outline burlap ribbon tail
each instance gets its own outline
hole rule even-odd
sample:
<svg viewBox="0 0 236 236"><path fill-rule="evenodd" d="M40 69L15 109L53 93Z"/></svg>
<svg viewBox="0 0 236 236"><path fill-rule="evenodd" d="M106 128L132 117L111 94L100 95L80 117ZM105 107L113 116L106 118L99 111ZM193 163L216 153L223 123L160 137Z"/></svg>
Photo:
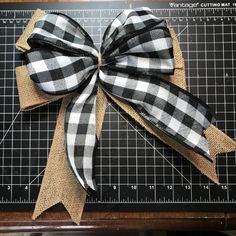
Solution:
<svg viewBox="0 0 236 236"><path fill-rule="evenodd" d="M70 95L64 96L50 96L38 89L29 77L27 70L25 66L16 67L16 75L21 111L31 110L57 100L63 98L59 113L57 118L57 122L48 160L43 179L33 215L33 219L36 219L39 215L52 206L58 203L62 203L75 223L79 224L80 222L86 198L86 193L76 179L69 166L65 151L64 140L64 121L65 111L70 99ZM236 150L236 142L230 138L216 127L212 125L204 131L206 137L208 142L211 155L213 158L213 163L195 152L183 146L173 139L169 137L162 132L150 126L132 107L109 94L105 92L99 86L97 97L96 126L96 131L98 138L101 132L108 96L120 107L133 118L149 132L170 146L191 162L200 172L219 185L218 177L216 171L216 156L221 153L224 153ZM169 81L186 90L186 86L184 61L177 37L173 29L169 28L172 36L176 69L174 75L167 77ZM32 17L16 44L16 48L24 52L30 49L27 40L31 34L35 23L40 17L46 14L45 11L37 10Z"/></svg>

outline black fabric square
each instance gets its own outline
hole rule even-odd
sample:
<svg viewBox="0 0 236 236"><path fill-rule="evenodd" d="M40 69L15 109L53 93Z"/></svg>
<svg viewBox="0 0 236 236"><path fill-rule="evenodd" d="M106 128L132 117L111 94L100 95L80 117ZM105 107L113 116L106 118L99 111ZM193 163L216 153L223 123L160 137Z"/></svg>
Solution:
<svg viewBox="0 0 236 236"><path fill-rule="evenodd" d="M67 32L66 33L65 31L64 36L63 38L68 41L71 42L75 41L74 40L74 36L71 34Z"/></svg>
<svg viewBox="0 0 236 236"><path fill-rule="evenodd" d="M166 103L164 109L164 111L168 114L172 116L174 114L175 108L174 106L169 103Z"/></svg>

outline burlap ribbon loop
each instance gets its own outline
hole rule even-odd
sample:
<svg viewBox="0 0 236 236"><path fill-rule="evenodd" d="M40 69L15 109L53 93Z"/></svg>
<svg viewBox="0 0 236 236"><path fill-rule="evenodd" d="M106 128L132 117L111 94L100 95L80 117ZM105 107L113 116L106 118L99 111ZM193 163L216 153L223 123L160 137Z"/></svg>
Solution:
<svg viewBox="0 0 236 236"><path fill-rule="evenodd" d="M64 121L65 109L71 97L64 97L62 103L58 117L54 136L44 176L33 216L34 219L46 210L57 203L61 203L65 206L73 221L79 225L86 197L86 193L78 183L69 167L67 159L65 155L64 136ZM107 100L106 96L108 96L118 105L132 117L149 132L170 146L186 158L204 174L214 182L219 183L215 167L217 154L236 150L236 142L212 125L204 131L214 162L210 162L199 154L183 146L175 140L169 137L159 130L155 129L136 112L132 107L109 94L104 92L101 88L98 88L96 118L96 132L98 137L101 131ZM16 68L16 77L19 94L21 110L30 110L54 101L64 96L52 96L48 95L36 88L30 79L27 70L24 66ZM179 44L176 36L174 30L170 28L170 31L173 42L175 65L176 69L174 75L168 76L167 80L186 90L186 84L184 66L184 62ZM15 46L20 50L25 51L30 49L26 39L31 35L35 22L46 13L38 9L28 24Z"/></svg>

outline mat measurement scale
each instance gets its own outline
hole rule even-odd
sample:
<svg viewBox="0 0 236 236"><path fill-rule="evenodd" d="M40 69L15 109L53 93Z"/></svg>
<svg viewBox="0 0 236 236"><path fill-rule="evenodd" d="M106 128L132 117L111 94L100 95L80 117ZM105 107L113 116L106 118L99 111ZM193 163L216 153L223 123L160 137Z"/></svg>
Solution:
<svg viewBox="0 0 236 236"><path fill-rule="evenodd" d="M35 9L39 8L50 11L60 11L71 16L80 23L93 38L95 45L99 47L104 30L114 17L123 9L134 7L146 6L151 8L156 16L165 18L177 33L186 63L186 74L190 91L208 103L215 112L218 120L217 126L232 138L236 139L236 113L235 109L236 99L236 9L233 1L225 5L225 1L212 3L177 1L173 2L154 3L130 3L126 2L98 3L68 3L0 4L0 155L0 211L32 210L34 206L45 169L48 154L55 126L59 103L54 103L30 112L20 112L14 69L23 63L21 53L15 49L15 43ZM217 163L217 171L220 177L221 186L217 186L201 174L186 160L173 150L145 131L133 120L113 103L109 101L107 108L102 132L95 159L95 172L99 190L96 196L88 198L86 206L88 210L167 210L212 210L225 211L236 210L236 160L235 153L219 156Z"/></svg>

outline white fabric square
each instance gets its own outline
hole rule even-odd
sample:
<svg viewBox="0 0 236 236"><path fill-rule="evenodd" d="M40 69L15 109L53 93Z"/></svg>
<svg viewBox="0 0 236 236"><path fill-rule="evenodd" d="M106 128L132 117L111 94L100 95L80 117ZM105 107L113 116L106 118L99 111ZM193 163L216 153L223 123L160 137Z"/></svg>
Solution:
<svg viewBox="0 0 236 236"><path fill-rule="evenodd" d="M186 113L187 108L188 104L188 103L180 98L177 98L176 107L176 108L185 113Z"/></svg>
<svg viewBox="0 0 236 236"><path fill-rule="evenodd" d="M62 68L69 65L76 60L72 60L70 57L66 56L58 56L56 57L57 63L58 63L60 67L58 68Z"/></svg>
<svg viewBox="0 0 236 236"><path fill-rule="evenodd" d="M152 108L150 112L157 120L160 120L163 112L164 111L154 106L152 106Z"/></svg>
<svg viewBox="0 0 236 236"><path fill-rule="evenodd" d="M88 124L91 125L95 125L96 123L96 122L95 119L96 121L95 117L95 113L93 114L92 112L90 115Z"/></svg>
<svg viewBox="0 0 236 236"><path fill-rule="evenodd" d="M158 51L164 50L169 48L169 47L167 43L168 38L159 38L157 39L156 39L152 41L155 47L155 50Z"/></svg>
<svg viewBox="0 0 236 236"><path fill-rule="evenodd" d="M173 117L172 117L168 126L177 133L181 125L181 124L178 120Z"/></svg>
<svg viewBox="0 0 236 236"><path fill-rule="evenodd" d="M78 99L76 101L77 104L83 104L84 102L85 101L86 101L90 94L87 94L85 90L83 93L79 95Z"/></svg>
<svg viewBox="0 0 236 236"><path fill-rule="evenodd" d="M160 68L164 70L166 69L173 68L174 68L174 60L172 59L160 59Z"/></svg>
<svg viewBox="0 0 236 236"><path fill-rule="evenodd" d="M187 138L188 141L192 143L196 146L198 145L200 138L201 140L201 135L200 135L194 131L192 130L191 130Z"/></svg>
<svg viewBox="0 0 236 236"><path fill-rule="evenodd" d="M95 142L95 135L86 134L85 143L84 145L87 146L94 146Z"/></svg>
<svg viewBox="0 0 236 236"><path fill-rule="evenodd" d="M137 66L138 68L142 68L149 69L150 67L150 60L151 59L147 58L138 57L137 60Z"/></svg>
<svg viewBox="0 0 236 236"><path fill-rule="evenodd" d="M73 146L75 144L75 140L77 135L75 134L73 134L67 133L67 145Z"/></svg>
<svg viewBox="0 0 236 236"><path fill-rule="evenodd" d="M121 21L120 23L119 19L116 18L112 23L112 27L116 28L120 26L121 25Z"/></svg>
<svg viewBox="0 0 236 236"><path fill-rule="evenodd" d="M126 87L127 79L127 78L116 76L116 78L114 82L114 85L117 86L122 87Z"/></svg>
<svg viewBox="0 0 236 236"><path fill-rule="evenodd" d="M69 122L71 124L78 124L79 122L79 117L77 111L76 113L71 111L70 113Z"/></svg>
<svg viewBox="0 0 236 236"><path fill-rule="evenodd" d="M38 61L30 63L32 68L34 69L35 73L39 73L42 72L47 71L49 70L45 62L45 60L42 60Z"/></svg>
<svg viewBox="0 0 236 236"><path fill-rule="evenodd" d="M51 81L47 81L49 82L39 83L38 86L40 87L44 90L50 93L51 92L55 92L56 91L55 88L54 83Z"/></svg>
<svg viewBox="0 0 236 236"><path fill-rule="evenodd" d="M83 172L86 182L90 188L95 189L95 188L92 177L92 169L93 165L92 158L90 157L86 157L86 155L83 159L83 166L84 174Z"/></svg>
<svg viewBox="0 0 236 236"><path fill-rule="evenodd" d="M92 157L86 157L86 155L83 159L83 168L88 169L92 169ZM88 175L89 179L91 176L89 177Z"/></svg>
<svg viewBox="0 0 236 236"><path fill-rule="evenodd" d="M67 21L64 17L58 16L56 20L55 25L64 31L66 31Z"/></svg>
<svg viewBox="0 0 236 236"><path fill-rule="evenodd" d="M123 11L122 14L124 14L127 18L129 14L133 12L133 10L131 9L127 9Z"/></svg>
<svg viewBox="0 0 236 236"><path fill-rule="evenodd" d="M117 65L120 66L118 65L127 66L128 64L128 57L124 57L122 58L121 58L119 62L116 63L116 65Z"/></svg>
<svg viewBox="0 0 236 236"><path fill-rule="evenodd" d="M65 78L66 88L69 89L70 89L78 85L78 82L76 74L74 74L70 76Z"/></svg>
<svg viewBox="0 0 236 236"><path fill-rule="evenodd" d="M141 23L144 21L139 17L141 16L132 16L130 17L129 17L126 23L128 24L132 24Z"/></svg>
<svg viewBox="0 0 236 236"><path fill-rule="evenodd" d="M160 86L157 94L157 96L166 101L168 100L169 95L169 91L161 87Z"/></svg>
<svg viewBox="0 0 236 236"><path fill-rule="evenodd" d="M143 92L145 92L145 94L148 90L149 83L147 82L142 81L138 81L136 88L136 90Z"/></svg>

